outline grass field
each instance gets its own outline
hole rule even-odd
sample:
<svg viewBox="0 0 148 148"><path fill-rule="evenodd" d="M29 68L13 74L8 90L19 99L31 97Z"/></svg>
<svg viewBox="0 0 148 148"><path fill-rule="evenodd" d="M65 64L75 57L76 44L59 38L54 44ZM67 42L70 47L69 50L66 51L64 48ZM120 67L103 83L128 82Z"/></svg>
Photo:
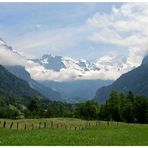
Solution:
<svg viewBox="0 0 148 148"><path fill-rule="evenodd" d="M122 145L127 145L131 146L133 145L137 146L142 145L140 146L148 145L148 125L133 124L129 124L119 123L118 125L114 122L110 123L109 127L106 122L100 122L102 123L96 125L96 121L92 121L90 122L91 126L82 130L75 130L68 128L66 128L68 129L62 128L63 126L56 128L56 126L44 128L43 127L39 129L38 126L35 127L37 128L32 129L28 126L32 123L36 125L38 125L38 122L43 122L47 121L47 123L51 123L49 122L52 121L56 124L61 122L61 125L65 125L73 127L77 127L86 125L89 122L77 119L57 118L54 119L30 120L16 120L13 122L18 122L22 125L26 122L28 127L29 128L25 130L22 128L16 131L15 126L11 129L10 130L8 125L6 128L2 128L2 126L3 120L0 120L1 122L0 133L0 145L16 145L18 146L23 145L38 146L36 145L42 146L47 145L58 146L56 145L63 146L86 146L84 145L96 146L107 145L105 146L114 145L112 146L117 145L115 146ZM12 120L7 120L8 124L12 122Z"/></svg>

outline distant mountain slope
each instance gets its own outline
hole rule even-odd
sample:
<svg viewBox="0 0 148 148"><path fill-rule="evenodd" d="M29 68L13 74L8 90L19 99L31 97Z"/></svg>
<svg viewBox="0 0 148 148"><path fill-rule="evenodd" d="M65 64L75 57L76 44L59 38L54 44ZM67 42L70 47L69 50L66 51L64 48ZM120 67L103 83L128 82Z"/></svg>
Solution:
<svg viewBox="0 0 148 148"><path fill-rule="evenodd" d="M143 60L142 64L140 66L133 70L129 72L124 74L111 85L104 87L100 88L96 93L95 100L102 102L104 102L108 97L111 91L114 89L118 90L124 93L127 93L128 91L132 91L133 93L137 95L141 95L148 96L148 56L146 56Z"/></svg>
<svg viewBox="0 0 148 148"><path fill-rule="evenodd" d="M22 79L28 82L31 88L35 89L36 90L42 94L44 96L52 100L60 100L61 98L60 93L59 93L56 91L52 90L52 89L41 84L37 82L32 79L31 80L30 74L26 71L24 67L20 66L5 66L6 69L13 74Z"/></svg>
<svg viewBox="0 0 148 148"><path fill-rule="evenodd" d="M98 88L99 87L100 87L111 84L112 82L113 81L97 80L76 80L74 81L57 82L53 81L44 81L41 83L47 86L47 87L49 86L54 89L58 91L62 96L64 98L68 101L78 102L79 101L91 99L94 97L95 93Z"/></svg>
<svg viewBox="0 0 148 148"><path fill-rule="evenodd" d="M25 97L29 96L27 97L37 96L41 96L38 92L31 88L27 82L19 78L18 78L14 75L9 72L1 65L0 66L0 91L11 95L18 96L25 96L23 97L27 96Z"/></svg>

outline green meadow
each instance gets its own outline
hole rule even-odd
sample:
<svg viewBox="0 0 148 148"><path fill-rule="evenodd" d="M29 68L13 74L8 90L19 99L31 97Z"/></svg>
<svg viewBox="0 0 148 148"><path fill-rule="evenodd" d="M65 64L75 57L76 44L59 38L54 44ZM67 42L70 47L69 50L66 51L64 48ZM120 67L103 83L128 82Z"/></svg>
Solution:
<svg viewBox="0 0 148 148"><path fill-rule="evenodd" d="M143 146L148 145L148 125L144 124L130 124L122 123L110 122L109 124L106 122L86 121L77 119L65 118L53 118L51 119L39 119L17 120L6 120L6 126L7 127L3 128L3 124L4 120L1 120L0 133L0 145L3 146L31 146ZM20 126L17 130L16 128L16 122L19 122ZM10 129L12 121L14 126ZM43 126L46 121L46 128ZM26 130L23 125L26 123ZM32 129L32 122L35 125ZM52 128L50 123L53 123Z"/></svg>

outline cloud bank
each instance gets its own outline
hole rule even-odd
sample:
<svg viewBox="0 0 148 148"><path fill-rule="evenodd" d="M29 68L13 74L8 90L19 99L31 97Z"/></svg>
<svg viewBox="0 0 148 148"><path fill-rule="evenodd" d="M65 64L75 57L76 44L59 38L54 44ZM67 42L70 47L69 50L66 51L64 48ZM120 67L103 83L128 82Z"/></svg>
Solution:
<svg viewBox="0 0 148 148"><path fill-rule="evenodd" d="M96 61L96 65L102 69L100 70L93 70L85 71L81 69L78 68L81 68L77 65L74 65L77 61L71 58L67 58L65 59L70 60L71 63L69 68L65 69L65 68L60 69L59 73L50 69L47 69L41 65L30 60L15 51L10 47L6 45L6 43L1 40L0 41L0 64L5 65L12 65L10 66L16 65L20 65L24 67L30 74L33 79L42 81L47 80L61 81L80 80L90 80L95 79L110 80L114 80L122 74L125 69L130 67L125 67L120 73L116 67L119 63L118 64L119 61L112 66L112 62L116 62L117 55L110 55L102 57ZM107 71L105 70L108 69ZM114 69L113 67L114 65Z"/></svg>
<svg viewBox="0 0 148 148"><path fill-rule="evenodd" d="M114 5L110 14L103 14L97 13L92 17L87 20L88 25L93 27L92 28L94 29L89 39L97 43L111 44L119 47L120 51L120 47L124 47L128 52L127 63L134 65L132 66L136 66L140 64L143 57L145 55L148 53L148 4L146 3L125 3L127 4L123 4L120 8L116 8Z"/></svg>

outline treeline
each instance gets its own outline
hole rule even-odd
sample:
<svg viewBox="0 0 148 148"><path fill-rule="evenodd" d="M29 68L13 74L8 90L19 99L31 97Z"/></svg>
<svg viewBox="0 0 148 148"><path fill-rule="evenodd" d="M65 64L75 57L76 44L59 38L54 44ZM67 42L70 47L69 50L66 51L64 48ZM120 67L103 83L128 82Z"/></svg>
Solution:
<svg viewBox="0 0 148 148"><path fill-rule="evenodd" d="M43 99L35 97L23 97L10 95L2 92L0 92L0 118L9 118L13 119L30 118L40 118L59 117L72 117L73 107L73 105L71 104L61 102L57 101L51 101L47 99Z"/></svg>
<svg viewBox="0 0 148 148"><path fill-rule="evenodd" d="M0 118L15 118L13 119L22 118L40 118L61 117L68 117L79 118L87 120L97 120L116 121L120 121L134 123L148 123L148 98L141 96L134 96L132 92L130 92L126 95L117 91L113 90L110 95L109 99L103 104L100 104L94 101L93 100L75 104L72 104L54 101L45 100L37 98L27 98L17 97L1 94L0 97Z"/></svg>
<svg viewBox="0 0 148 148"><path fill-rule="evenodd" d="M113 90L110 95L110 97L106 102L106 103L100 106L99 118L103 120L107 120L122 121L127 122L144 123L148 123L148 98L141 96L134 96L132 92L130 92L126 95L122 94L124 93L120 93L117 91Z"/></svg>
<svg viewBox="0 0 148 148"><path fill-rule="evenodd" d="M94 119L110 121L121 121L131 123L148 123L148 98L141 96L134 96L132 92L130 92L126 95L117 91L113 90L110 95L109 99L103 104L99 105L99 104L93 101L88 101L84 103L77 104L76 107L75 113L76 117L86 119L90 119L88 120Z"/></svg>

